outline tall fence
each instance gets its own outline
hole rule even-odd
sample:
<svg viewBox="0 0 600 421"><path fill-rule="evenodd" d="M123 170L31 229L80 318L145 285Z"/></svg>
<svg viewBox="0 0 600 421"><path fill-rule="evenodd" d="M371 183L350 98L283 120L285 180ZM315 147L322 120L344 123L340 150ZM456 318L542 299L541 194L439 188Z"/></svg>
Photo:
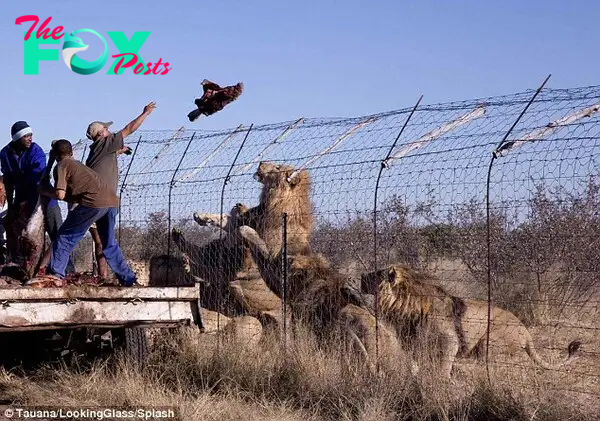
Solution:
<svg viewBox="0 0 600 421"><path fill-rule="evenodd" d="M552 372L543 383L576 393L600 394L598 377L600 241L600 185L598 181L600 142L600 86L568 89L538 89L510 95L438 104L419 103L401 110L351 118L300 118L271 125L243 125L220 131L192 130L140 131L127 140L135 153L120 157L120 239L129 258L141 260L176 249L167 232L177 226L191 241L199 244L215 237L214 231L194 223L193 213L227 213L237 202L257 206L262 185L253 177L260 161L270 161L308 170L312 180L311 196L316 224L310 240L314 249L324 255L335 270L351 279L359 279L362 273L398 262L431 272L451 295L482 300L511 311L528 327L543 358L559 360L571 339L578 338L586 345L585 357L568 372ZM493 356L488 363L501 366L501 358ZM531 361L522 360L521 367L532 367Z"/></svg>

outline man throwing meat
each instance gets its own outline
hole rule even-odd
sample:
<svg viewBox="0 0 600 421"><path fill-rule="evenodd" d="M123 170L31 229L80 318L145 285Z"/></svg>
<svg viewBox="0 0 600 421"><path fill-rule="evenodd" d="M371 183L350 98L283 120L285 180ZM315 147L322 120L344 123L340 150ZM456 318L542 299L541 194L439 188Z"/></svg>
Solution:
<svg viewBox="0 0 600 421"><path fill-rule="evenodd" d="M101 179L107 183L112 190L116 193L118 185L118 177L119 173L118 168L117 156L123 153L130 154L132 149L124 145L124 139L139 128L148 115L150 115L156 106L153 101L145 106L142 113L128 124L120 131L113 133L108 130L113 122L104 122L96 121L89 124L87 130L86 135L88 139L93 140L88 157L86 161L86 165L98 173ZM91 226L90 230L96 249L96 260L98 267L98 275L104 278L108 276L108 271L105 258L100 251L103 247L95 225Z"/></svg>

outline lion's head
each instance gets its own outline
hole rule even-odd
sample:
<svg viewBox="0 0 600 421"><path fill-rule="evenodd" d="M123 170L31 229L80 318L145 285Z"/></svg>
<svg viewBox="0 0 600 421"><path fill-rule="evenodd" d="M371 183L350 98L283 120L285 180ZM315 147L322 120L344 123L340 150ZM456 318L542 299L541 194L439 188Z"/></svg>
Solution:
<svg viewBox="0 0 600 421"><path fill-rule="evenodd" d="M301 170L296 173L296 168L288 165L270 162L271 161L261 161L254 175L254 178L265 186L271 188L282 188L295 189L308 183L308 172L305 170Z"/></svg>
<svg viewBox="0 0 600 421"><path fill-rule="evenodd" d="M407 266L401 265L391 265L386 268L361 275L361 289L364 293L378 295L378 300L381 311L403 317L419 316L428 313L431 309L434 298L444 298L449 295L440 287L428 282L429 278L423 274Z"/></svg>

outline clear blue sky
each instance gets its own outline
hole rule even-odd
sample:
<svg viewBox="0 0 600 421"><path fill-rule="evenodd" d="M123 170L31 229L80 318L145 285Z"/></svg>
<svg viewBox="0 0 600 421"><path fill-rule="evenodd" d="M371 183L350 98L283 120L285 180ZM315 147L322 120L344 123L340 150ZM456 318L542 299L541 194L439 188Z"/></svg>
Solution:
<svg viewBox="0 0 600 421"><path fill-rule="evenodd" d="M297 118L354 116L412 106L420 94L424 94L424 104L511 93L537 87L548 73L554 75L547 87L560 88L600 83L600 30L600 2L594 1L399 1L221 1L84 1L63 0L53 1L2 2L0 88L0 140L9 141L12 122L24 119L34 128L34 140L47 148L51 139L65 137L74 141L84 136L86 125L93 120L113 120L117 130L139 114L147 101L156 100L158 107L141 128L146 129L175 129L183 125L189 129L219 129L250 123L261 124ZM152 31L140 52L145 61L168 60L173 70L166 76L138 76L129 71L119 76L107 76L109 65L94 75L82 76L68 70L63 61L40 62L40 75L23 75L23 33L29 25L15 26L17 16L37 13L41 21L52 15L51 26L63 25L67 31L91 27L107 38L111 55L118 52L105 32L122 30L130 38L134 31ZM204 77L223 85L244 81L245 91L240 99L218 114L191 124L186 117L200 91L200 82ZM101 51L94 36L80 35L91 47L79 57L93 60Z"/></svg>

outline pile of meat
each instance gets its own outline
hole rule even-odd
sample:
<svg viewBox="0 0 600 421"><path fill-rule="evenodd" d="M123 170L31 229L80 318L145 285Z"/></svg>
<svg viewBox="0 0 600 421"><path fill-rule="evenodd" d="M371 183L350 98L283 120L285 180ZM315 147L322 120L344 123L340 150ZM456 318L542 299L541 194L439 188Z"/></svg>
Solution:
<svg viewBox="0 0 600 421"><path fill-rule="evenodd" d="M69 285L84 285L107 286L119 286L117 281L104 279L96 275L89 273L68 273L64 279L59 279L45 274L43 269L39 271L35 277L27 279L23 270L19 265L12 264L8 264L0 267L0 288L26 287L37 288L48 288L65 287Z"/></svg>

